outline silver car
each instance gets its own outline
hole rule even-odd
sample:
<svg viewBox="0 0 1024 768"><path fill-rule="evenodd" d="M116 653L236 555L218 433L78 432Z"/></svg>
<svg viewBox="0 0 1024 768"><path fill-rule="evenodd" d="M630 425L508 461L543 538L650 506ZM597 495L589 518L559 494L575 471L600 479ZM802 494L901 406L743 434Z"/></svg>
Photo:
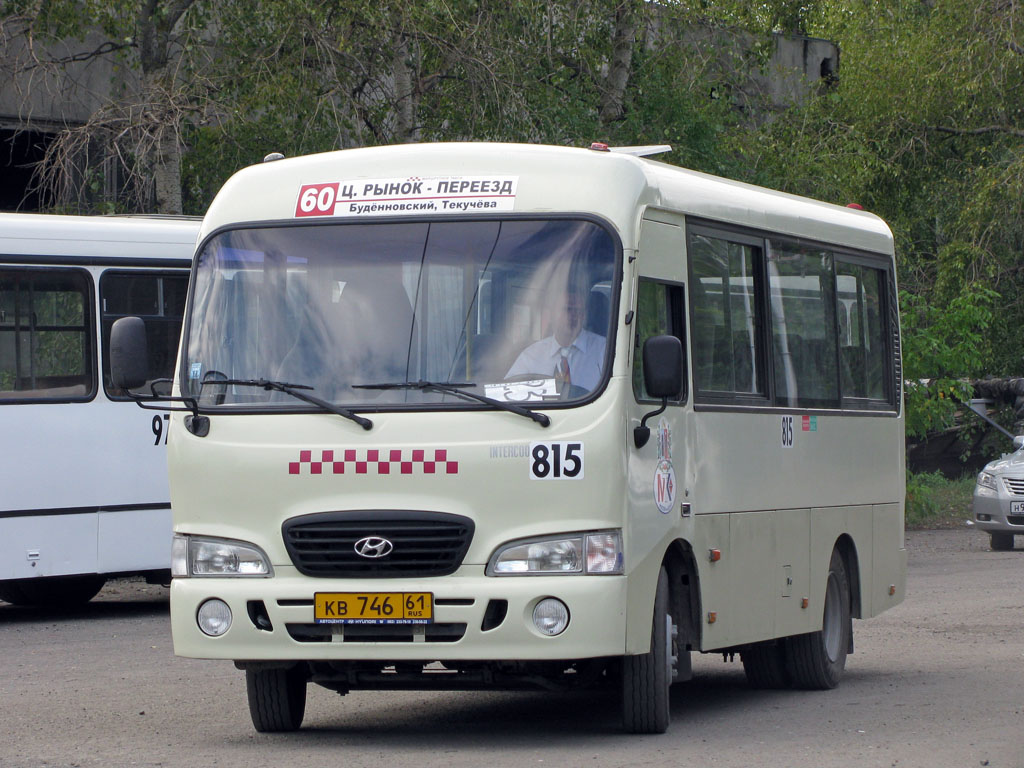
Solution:
<svg viewBox="0 0 1024 768"><path fill-rule="evenodd" d="M989 533L992 550L1002 551L1014 549L1014 534L1024 534L1024 449L1024 436L1016 436L1014 440L1015 452L987 464L978 476L973 496L973 526Z"/></svg>

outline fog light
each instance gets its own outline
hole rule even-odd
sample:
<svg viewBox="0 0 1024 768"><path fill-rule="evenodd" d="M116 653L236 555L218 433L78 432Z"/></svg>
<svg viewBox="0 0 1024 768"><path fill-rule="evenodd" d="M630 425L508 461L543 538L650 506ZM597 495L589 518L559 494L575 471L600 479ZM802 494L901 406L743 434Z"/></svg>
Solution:
<svg viewBox="0 0 1024 768"><path fill-rule="evenodd" d="M231 626L232 614L228 605L220 599L211 599L204 602L200 607L197 613L197 622L199 627L205 634L215 637L223 635Z"/></svg>
<svg viewBox="0 0 1024 768"><path fill-rule="evenodd" d="M554 598L545 598L536 605L533 612L533 621L537 630L547 636L556 636L565 630L569 622L569 612L567 606L559 600Z"/></svg>
<svg viewBox="0 0 1024 768"><path fill-rule="evenodd" d="M980 521L991 521L991 518L992 519L990 514L985 514L981 513L977 515L977 519Z"/></svg>

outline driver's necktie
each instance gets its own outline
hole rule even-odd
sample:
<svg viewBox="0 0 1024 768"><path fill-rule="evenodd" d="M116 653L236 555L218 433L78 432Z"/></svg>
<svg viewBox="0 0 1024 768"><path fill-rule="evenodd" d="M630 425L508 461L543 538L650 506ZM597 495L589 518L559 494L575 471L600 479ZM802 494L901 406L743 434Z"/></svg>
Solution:
<svg viewBox="0 0 1024 768"><path fill-rule="evenodd" d="M571 382L571 376L569 362L569 356L571 347L561 347L559 350L561 356L556 367L556 380L561 383L563 392L567 392Z"/></svg>

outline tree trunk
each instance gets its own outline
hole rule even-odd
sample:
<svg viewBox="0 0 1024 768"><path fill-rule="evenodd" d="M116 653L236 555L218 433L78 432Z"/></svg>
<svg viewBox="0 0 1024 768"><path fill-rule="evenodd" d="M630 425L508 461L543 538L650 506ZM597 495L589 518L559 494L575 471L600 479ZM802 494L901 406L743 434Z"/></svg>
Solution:
<svg viewBox="0 0 1024 768"><path fill-rule="evenodd" d="M412 56L408 37L399 30L395 32L393 40L394 57L393 62L395 132L394 141L404 143L412 143L420 140L420 130L416 123L417 113L417 95L415 86L416 74L413 67Z"/></svg>
<svg viewBox="0 0 1024 768"><path fill-rule="evenodd" d="M602 95L599 116L602 123L606 125L621 118L624 112L624 98L631 70L631 63L637 28L637 14L634 0L622 0L615 9L615 28L611 60Z"/></svg>

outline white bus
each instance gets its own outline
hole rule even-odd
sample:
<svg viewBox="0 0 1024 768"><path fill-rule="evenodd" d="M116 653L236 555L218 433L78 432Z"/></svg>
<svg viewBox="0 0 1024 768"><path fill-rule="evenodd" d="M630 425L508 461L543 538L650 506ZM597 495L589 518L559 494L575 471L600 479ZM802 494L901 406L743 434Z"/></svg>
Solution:
<svg viewBox="0 0 1024 768"><path fill-rule="evenodd" d="M891 232L873 215L683 170L623 151L489 144L432 144L358 149L270 162L243 170L226 183L204 218L174 384L187 412L174 414L168 455L175 536L170 610L177 655L232 660L245 671L252 722L260 732L299 728L310 681L334 690L606 687L619 697L628 732L662 732L669 724L669 686L691 677L690 652L738 653L753 686L823 688L836 686L853 645L851 619L872 617L903 600L906 563L903 541L904 462L898 313ZM140 349L129 317L114 330L119 348ZM126 361L117 380L132 387L144 377Z"/></svg>
<svg viewBox="0 0 1024 768"><path fill-rule="evenodd" d="M165 455L169 413L145 413L111 383L108 350L109 330L116 319L127 315L144 317L150 353L146 378L169 377L173 368L199 221L146 218L0 214L0 455L0 599L20 605L65 606L89 600L112 574L142 574L165 583L169 580L171 519Z"/></svg>

